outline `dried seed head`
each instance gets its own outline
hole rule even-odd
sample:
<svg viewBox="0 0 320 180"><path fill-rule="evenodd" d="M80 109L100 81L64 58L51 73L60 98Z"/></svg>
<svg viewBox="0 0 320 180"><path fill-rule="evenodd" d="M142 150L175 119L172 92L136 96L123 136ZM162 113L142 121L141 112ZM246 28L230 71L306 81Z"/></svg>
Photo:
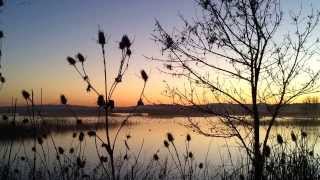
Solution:
<svg viewBox="0 0 320 180"><path fill-rule="evenodd" d="M89 83L86 89L87 92L90 92L92 88L92 87Z"/></svg>
<svg viewBox="0 0 320 180"><path fill-rule="evenodd" d="M24 124L28 123L30 121L26 118L24 119L23 119L22 123L23 121L23 125Z"/></svg>
<svg viewBox="0 0 320 180"><path fill-rule="evenodd" d="M101 156L100 159L101 163L107 162L107 157L105 156Z"/></svg>
<svg viewBox="0 0 320 180"><path fill-rule="evenodd" d="M141 75L142 79L146 82L148 80L148 76L146 72L143 70L141 70Z"/></svg>
<svg viewBox="0 0 320 180"><path fill-rule="evenodd" d="M144 106L144 104L141 98L140 98L137 103L137 106Z"/></svg>
<svg viewBox="0 0 320 180"><path fill-rule="evenodd" d="M1 83L5 83L6 80L5 79L3 76L0 76L0 81Z"/></svg>
<svg viewBox="0 0 320 180"><path fill-rule="evenodd" d="M193 157L193 153L191 152L189 152L188 156L191 160Z"/></svg>
<svg viewBox="0 0 320 180"><path fill-rule="evenodd" d="M67 103L67 97L66 99L65 95L62 94L60 97L60 100L61 104L66 105Z"/></svg>
<svg viewBox="0 0 320 180"><path fill-rule="evenodd" d="M98 33L98 43L101 45L105 45L106 43L105 35L104 32L99 30Z"/></svg>
<svg viewBox="0 0 320 180"><path fill-rule="evenodd" d="M72 154L74 153L74 148L70 148L69 153Z"/></svg>
<svg viewBox="0 0 320 180"><path fill-rule="evenodd" d="M110 109L114 109L115 105L114 100L109 100L108 103L108 105L107 105Z"/></svg>
<svg viewBox="0 0 320 180"><path fill-rule="evenodd" d="M88 133L87 133L89 137L91 137L96 136L96 132L94 131L88 131Z"/></svg>
<svg viewBox="0 0 320 180"><path fill-rule="evenodd" d="M291 138L293 142L296 142L297 140L296 136L292 130L291 133Z"/></svg>
<svg viewBox="0 0 320 180"><path fill-rule="evenodd" d="M200 169L204 168L203 167L203 163L200 163L199 166Z"/></svg>
<svg viewBox="0 0 320 180"><path fill-rule="evenodd" d="M264 150L265 152L264 153L265 157L270 157L271 152L271 148L267 145Z"/></svg>
<svg viewBox="0 0 320 180"><path fill-rule="evenodd" d="M0 30L0 39L4 37L4 35L3 31ZM0 5L1 7L1 3L0 1ZM3 0L1 0L1 1L2 1Z"/></svg>
<svg viewBox="0 0 320 180"><path fill-rule="evenodd" d="M119 83L122 81L122 75L120 73L115 79L116 82Z"/></svg>
<svg viewBox="0 0 320 180"><path fill-rule="evenodd" d="M2 115L2 120L7 121L8 120L8 116L6 115Z"/></svg>
<svg viewBox="0 0 320 180"><path fill-rule="evenodd" d="M191 141L191 136L188 134L187 133L186 139L188 142Z"/></svg>
<svg viewBox="0 0 320 180"><path fill-rule="evenodd" d="M77 134L75 131L72 136L74 138L76 138Z"/></svg>
<svg viewBox="0 0 320 180"><path fill-rule="evenodd" d="M97 104L99 107L103 107L105 105L105 101L103 96L101 95L99 95L97 100Z"/></svg>
<svg viewBox="0 0 320 180"><path fill-rule="evenodd" d="M171 133L167 133L167 138L169 142L173 142L174 140L174 138L172 134Z"/></svg>
<svg viewBox="0 0 320 180"><path fill-rule="evenodd" d="M119 47L122 51L124 48L128 48L126 49L130 48L131 44L130 40L127 35L124 35L121 40L119 44Z"/></svg>
<svg viewBox="0 0 320 180"><path fill-rule="evenodd" d="M277 137L277 141L280 145L283 144L283 140L282 136L278 134Z"/></svg>
<svg viewBox="0 0 320 180"><path fill-rule="evenodd" d="M168 70L172 70L172 65L171 64L167 64L166 67Z"/></svg>
<svg viewBox="0 0 320 180"><path fill-rule="evenodd" d="M79 141L82 142L84 138L84 133L82 132L80 132L79 137Z"/></svg>
<svg viewBox="0 0 320 180"><path fill-rule="evenodd" d="M73 58L69 56L68 55L67 60L70 65L75 65L76 64L76 60Z"/></svg>
<svg viewBox="0 0 320 180"><path fill-rule="evenodd" d="M303 131L301 131L301 134L302 138L306 138L307 137L307 133Z"/></svg>
<svg viewBox="0 0 320 180"><path fill-rule="evenodd" d="M169 146L169 145L168 141L164 140L164 145L167 149Z"/></svg>
<svg viewBox="0 0 320 180"><path fill-rule="evenodd" d="M43 139L40 137L38 137L37 140L40 145L44 144L43 143Z"/></svg>
<svg viewBox="0 0 320 180"><path fill-rule="evenodd" d="M64 153L64 149L62 147L58 147L58 150L59 154L63 154Z"/></svg>
<svg viewBox="0 0 320 180"><path fill-rule="evenodd" d="M85 60L84 56L80 53L79 53L75 56L78 58L79 62L83 63Z"/></svg>
<svg viewBox="0 0 320 180"><path fill-rule="evenodd" d="M153 160L158 161L159 160L159 156L156 154L153 155Z"/></svg>
<svg viewBox="0 0 320 180"><path fill-rule="evenodd" d="M27 90L22 90L22 95L25 100L26 100L30 99L30 95L29 92L25 91Z"/></svg>
<svg viewBox="0 0 320 180"><path fill-rule="evenodd" d="M309 152L309 156L312 156L313 158L314 153L315 152L311 151Z"/></svg>

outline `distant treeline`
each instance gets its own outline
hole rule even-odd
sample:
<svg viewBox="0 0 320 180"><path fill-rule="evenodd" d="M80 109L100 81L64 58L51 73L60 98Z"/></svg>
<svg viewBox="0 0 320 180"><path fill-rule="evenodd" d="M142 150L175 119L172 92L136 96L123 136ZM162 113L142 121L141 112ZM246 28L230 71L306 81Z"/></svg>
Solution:
<svg viewBox="0 0 320 180"><path fill-rule="evenodd" d="M129 113L134 111L137 115L144 113L153 116L210 116L216 113L220 114L227 113L235 115L245 115L246 113L239 105L233 104L213 104L197 106L191 106L173 105L162 104L158 105L148 105L142 106L136 109L136 107L116 107L113 111L113 113ZM312 116L312 117L320 115L320 104L310 104L299 103L286 105L281 109L280 115L285 116ZM35 106L35 112L40 114L44 116L74 116L71 112L63 106L59 105L46 105L42 106ZM78 116L97 116L99 111L97 107L83 106L69 106ZM15 112L21 115L27 115L31 112L24 106L18 106ZM272 108L272 106L267 107L266 105L260 103L259 108L261 114L268 116L269 114L268 108ZM12 109L13 108L7 107L0 107L0 114L10 114ZM246 105L250 107L252 105Z"/></svg>

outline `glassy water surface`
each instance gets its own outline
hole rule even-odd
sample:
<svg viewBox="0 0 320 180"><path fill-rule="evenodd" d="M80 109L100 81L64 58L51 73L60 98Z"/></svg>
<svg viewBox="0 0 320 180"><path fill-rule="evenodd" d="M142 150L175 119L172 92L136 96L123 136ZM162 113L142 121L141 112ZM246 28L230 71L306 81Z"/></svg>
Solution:
<svg viewBox="0 0 320 180"><path fill-rule="evenodd" d="M186 135L191 134L190 148L197 162L207 162L213 166L228 165L234 165L246 158L244 150L237 138L225 138L207 137L194 132L185 126L189 123L187 117L175 117L159 118L144 116L130 117L128 125L123 128L119 133L116 148L116 153L120 158L125 156L126 154L130 157L135 157L139 155L139 162L146 163L152 159L154 153L158 154L160 158L170 158L167 148L164 147L164 141L168 132L173 133L175 145L182 156L186 148ZM275 126L272 131L270 144L276 146L275 137L277 134L281 134L288 147L292 144L290 137L292 130L300 138L301 131L307 132L310 143L317 142L319 135L319 126L299 126L288 123L287 125ZM2 139L0 142L0 156L8 152L8 147L12 146L12 154L32 157L32 148L34 145L33 139L29 137L21 137L14 140ZM73 135L75 133L79 134L80 130L75 128L59 132L52 133L52 138L56 146L62 147L66 153L72 148L78 148L79 144L78 137L74 138ZM89 166L93 167L98 162L97 147L100 154L106 154L99 141L96 147L95 138L87 136L88 129L82 131L86 134L81 148L85 148L84 155ZM56 154L51 138L47 137L44 141L42 150L38 144L36 150L47 153L48 158L55 158ZM215 117L193 117L192 119L199 123L202 127L206 127L210 132L210 122L216 123L219 128L219 120ZM105 128L98 127L97 135L101 140L106 141ZM82 118L85 123L95 123L97 118L95 117ZM114 126L111 130L112 139L115 136L118 126ZM261 137L264 135L266 127L261 128ZM320 152L319 149L320 146L318 142L316 145L316 153ZM119 121L124 117L115 117L113 121ZM242 134L248 132L243 130Z"/></svg>

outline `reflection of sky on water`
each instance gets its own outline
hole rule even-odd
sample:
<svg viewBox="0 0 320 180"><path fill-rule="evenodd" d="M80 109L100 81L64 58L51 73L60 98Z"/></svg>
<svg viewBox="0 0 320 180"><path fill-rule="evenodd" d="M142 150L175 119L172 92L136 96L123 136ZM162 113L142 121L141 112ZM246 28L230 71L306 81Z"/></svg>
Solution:
<svg viewBox="0 0 320 180"><path fill-rule="evenodd" d="M191 151L194 153L196 162L204 162L206 158L214 166L223 164L227 165L231 163L230 156L235 164L241 160L240 152L244 149L239 148L239 144L234 137L229 139L205 137L194 133L182 125L187 123L186 118L181 117L171 118L160 118L138 117L134 117L130 119L132 124L126 127L120 132L117 144L116 152L122 154L122 157L125 153L126 147L124 143L128 134L132 137L127 141L130 149L129 157L133 157L131 153L138 154L140 147L142 146L140 161L146 163L152 159L152 155L157 152L160 158L164 159L168 154L168 150L164 147L163 142L166 138L166 133L170 132L174 135L177 148L181 155L185 152L186 138L187 133L191 134L192 139L190 143ZM277 134L281 134L288 147L293 146L290 135L292 129L296 134L299 140L302 127L286 126L275 126L272 132L271 138L274 139ZM78 144L78 138L72 138L72 132L59 134L54 134L53 137L57 146L62 146L67 152L72 147L76 147ZM86 137L84 143L86 160L87 159L89 164L96 165L97 157L94 138L89 138L86 133ZM307 127L302 129L307 132L311 143L315 142L319 134L319 127ZM51 158L55 158L55 152L49 139L47 139L44 144L44 150L49 150ZM14 152L20 151L18 154L23 154L24 148L21 141L14 142ZM33 140L25 140L24 144L27 153L31 158L31 148L33 144ZM101 139L105 140L105 130L98 130L97 134ZM0 154L4 152L5 146L9 143L1 144ZM193 118L201 123L205 123L204 118ZM112 128L111 132L113 138L117 128ZM319 152L319 146L317 144L315 153ZM101 148L100 152L106 155L105 150ZM261 129L261 134L265 134L265 129ZM272 145L277 146L276 142L271 142ZM97 144L99 148L102 144ZM93 120L96 118L91 118L89 119ZM242 153L243 158L244 153Z"/></svg>

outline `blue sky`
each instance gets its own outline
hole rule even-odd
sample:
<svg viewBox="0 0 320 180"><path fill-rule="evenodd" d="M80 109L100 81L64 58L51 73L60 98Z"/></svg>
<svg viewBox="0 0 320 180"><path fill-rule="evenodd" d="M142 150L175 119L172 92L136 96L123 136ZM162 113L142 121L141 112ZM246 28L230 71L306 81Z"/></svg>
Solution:
<svg viewBox="0 0 320 180"><path fill-rule="evenodd" d="M0 105L10 103L12 96L19 97L21 89L34 89L36 93L43 87L47 103L57 103L60 93L64 93L77 103L82 104L86 102L93 104L92 96L85 92L85 85L65 60L66 56L73 55L81 51L88 59L88 70L96 84L101 84L103 78L101 69L100 50L96 43L96 34L99 26L111 37L107 50L110 72L116 71L113 67L117 66L120 58L120 52L118 48L118 42L123 34L128 34L130 38L134 39L133 55L125 83L129 86L121 85L117 95L126 104L135 103L136 99L133 93L138 95L140 84L139 73L140 69L145 69L150 73L151 81L146 93L150 96L158 97L164 86L161 82L166 78L158 75L157 65L146 60L142 55L153 56L160 56L159 47L151 40L151 36L156 18L167 28L171 29L181 23L178 16L182 14L188 18L196 14L195 2L190 0L75 0L9 0L0 15L0 26L6 36L3 42L3 64L7 83L0 95ZM300 3L308 8L311 3L315 8L320 6L319 0L281 0L283 8L296 10ZM128 87L132 88L130 95L126 97ZM76 101L78 95L82 96L82 101ZM152 100L158 102L157 97Z"/></svg>

